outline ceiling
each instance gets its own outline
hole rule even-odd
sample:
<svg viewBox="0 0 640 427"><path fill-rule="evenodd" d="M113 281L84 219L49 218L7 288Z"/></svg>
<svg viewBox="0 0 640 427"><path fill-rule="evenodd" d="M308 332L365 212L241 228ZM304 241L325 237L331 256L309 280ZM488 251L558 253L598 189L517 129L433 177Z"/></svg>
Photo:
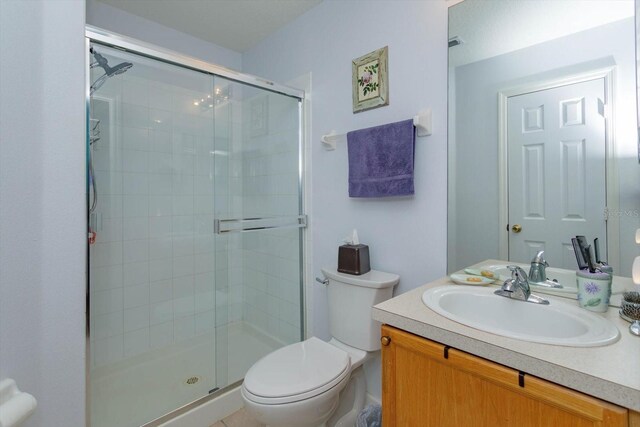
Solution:
<svg viewBox="0 0 640 427"><path fill-rule="evenodd" d="M450 66L459 66L513 51L626 18L634 17L634 0L493 0L489 1L475 0L467 0L449 8L449 38L457 36L463 40L463 44L449 49Z"/></svg>
<svg viewBox="0 0 640 427"><path fill-rule="evenodd" d="M323 0L97 0L100 2L204 40L241 53L247 51L265 38L315 6Z"/></svg>

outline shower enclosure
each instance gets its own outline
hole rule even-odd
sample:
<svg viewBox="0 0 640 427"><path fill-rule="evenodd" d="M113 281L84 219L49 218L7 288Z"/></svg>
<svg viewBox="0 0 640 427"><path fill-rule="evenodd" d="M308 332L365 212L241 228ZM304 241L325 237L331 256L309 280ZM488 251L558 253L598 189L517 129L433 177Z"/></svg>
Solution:
<svg viewBox="0 0 640 427"><path fill-rule="evenodd" d="M303 229L301 115L302 92L171 53L94 29L87 30L88 67L88 131L87 143L89 250L89 327L88 396L91 427L158 425L158 419L207 399L238 383L253 363L274 349L300 340L303 336L302 253Z"/></svg>

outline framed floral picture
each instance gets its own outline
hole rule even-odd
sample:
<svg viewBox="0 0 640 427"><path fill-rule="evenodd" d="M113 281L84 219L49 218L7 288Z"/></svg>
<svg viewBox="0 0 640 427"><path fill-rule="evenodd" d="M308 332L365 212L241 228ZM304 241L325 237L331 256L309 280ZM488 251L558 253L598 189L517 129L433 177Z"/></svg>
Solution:
<svg viewBox="0 0 640 427"><path fill-rule="evenodd" d="M353 112L355 113L389 104L388 96L389 92L388 83L388 46L369 53L352 61L352 74Z"/></svg>

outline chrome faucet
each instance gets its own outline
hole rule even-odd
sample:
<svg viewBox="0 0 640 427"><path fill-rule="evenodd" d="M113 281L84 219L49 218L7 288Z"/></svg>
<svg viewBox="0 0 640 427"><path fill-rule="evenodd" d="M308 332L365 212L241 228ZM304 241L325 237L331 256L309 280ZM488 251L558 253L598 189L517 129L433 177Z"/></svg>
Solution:
<svg viewBox="0 0 640 427"><path fill-rule="evenodd" d="M547 281L546 271L546 267L549 267L549 265L543 257L544 251L540 250L536 255L531 262L531 266L529 272L529 280L534 283L538 282L539 283Z"/></svg>
<svg viewBox="0 0 640 427"><path fill-rule="evenodd" d="M540 304L548 305L549 301L535 295L531 295L529 280L525 271L520 266L511 265L507 267L511 272L511 279L506 280L500 289L495 291L494 294L512 299Z"/></svg>

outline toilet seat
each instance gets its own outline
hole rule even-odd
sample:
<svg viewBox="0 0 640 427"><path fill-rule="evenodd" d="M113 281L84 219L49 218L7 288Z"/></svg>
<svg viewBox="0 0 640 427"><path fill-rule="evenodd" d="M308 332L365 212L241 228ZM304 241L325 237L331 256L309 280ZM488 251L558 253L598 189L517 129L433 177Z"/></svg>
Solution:
<svg viewBox="0 0 640 427"><path fill-rule="evenodd" d="M280 404L296 402L316 396L329 390L348 378L351 368L350 354L317 338L313 337L305 341L289 345L273 352L260 360L247 372L243 385L243 393L248 400L263 404Z"/></svg>

